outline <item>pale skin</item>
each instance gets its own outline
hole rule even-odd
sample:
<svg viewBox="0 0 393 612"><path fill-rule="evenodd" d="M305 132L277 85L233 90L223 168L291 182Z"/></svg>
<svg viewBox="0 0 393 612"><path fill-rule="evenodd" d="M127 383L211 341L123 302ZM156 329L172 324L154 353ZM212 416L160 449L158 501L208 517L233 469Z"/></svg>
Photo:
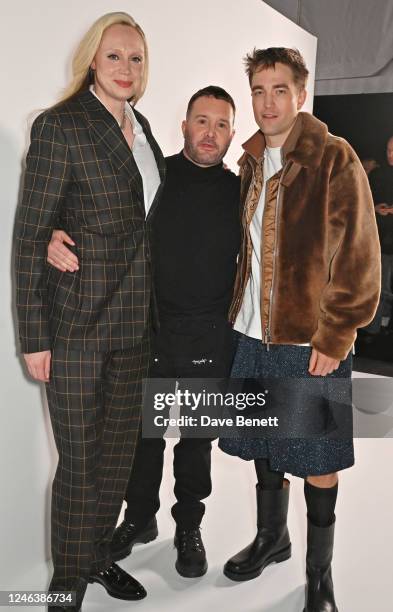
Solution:
<svg viewBox="0 0 393 612"><path fill-rule="evenodd" d="M203 167L207 167L215 165L221 162L231 142L235 132L233 128L234 120L234 112L230 103L225 100L217 99L212 96L200 96L193 104L186 118L182 123L182 130L184 138L184 145L183 152L185 156L196 165Z"/></svg>
<svg viewBox="0 0 393 612"><path fill-rule="evenodd" d="M393 207L389 207L386 203L381 203L375 206L375 211L379 214L383 216L390 215L388 214L393 214Z"/></svg>
<svg viewBox="0 0 393 612"><path fill-rule="evenodd" d="M96 53L90 67L94 70L94 90L101 101L121 125L124 119L124 112L126 101L132 98L140 92L143 75L145 55L143 42L142 38L135 28L121 24L115 24L105 30ZM31 353L23 355L29 374L33 379L44 382L49 382L50 373L51 351L46 350L41 352ZM126 118L124 126L123 135L131 149L134 138L131 122ZM76 270L75 262L72 262L72 271ZM69 237L65 243L74 244ZM64 271L69 268L59 267Z"/></svg>
<svg viewBox="0 0 393 612"><path fill-rule="evenodd" d="M267 68L255 72L251 81L251 87L252 101L255 120L265 137L267 147L282 147L291 131L299 112L303 106L307 95L304 86L299 86L295 81L291 68L278 62L274 68ZM340 361L332 358L312 348L309 364L309 373L314 376L326 376L339 368ZM330 488L338 482L337 472L328 475L307 477L307 481L314 486L324 488Z"/></svg>

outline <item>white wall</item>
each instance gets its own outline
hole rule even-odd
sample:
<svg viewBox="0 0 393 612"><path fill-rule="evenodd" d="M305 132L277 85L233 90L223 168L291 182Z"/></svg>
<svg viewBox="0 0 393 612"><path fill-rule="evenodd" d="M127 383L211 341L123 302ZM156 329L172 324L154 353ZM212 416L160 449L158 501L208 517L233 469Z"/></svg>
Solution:
<svg viewBox="0 0 393 612"><path fill-rule="evenodd" d="M217 84L226 88L234 97L238 107L236 138L226 161L233 169L240 154L240 145L254 130L249 90L242 64L242 57L255 46L297 46L305 57L312 76L308 109L312 107L313 79L315 67L316 39L303 31L259 0L165 0L136 0L124 3L111 0L34 0L13 0L1 3L0 15L1 31L0 37L2 94L0 98L0 174L2 217L0 228L2 295L0 303L0 352L1 392L0 433L1 463L0 477L1 505L0 531L1 535L0 588L45 588L49 574L44 562L49 553L48 540L49 508L48 493L50 480L53 475L56 457L40 388L24 376L16 352L12 302L11 261L13 223L18 196L22 160L28 143L28 127L35 112L54 102L67 81L71 54L79 38L97 17L109 11L126 10L141 24L147 35L151 57L151 77L147 92L138 107L149 118L154 132L166 155L181 149L180 126L189 96L206 84Z"/></svg>

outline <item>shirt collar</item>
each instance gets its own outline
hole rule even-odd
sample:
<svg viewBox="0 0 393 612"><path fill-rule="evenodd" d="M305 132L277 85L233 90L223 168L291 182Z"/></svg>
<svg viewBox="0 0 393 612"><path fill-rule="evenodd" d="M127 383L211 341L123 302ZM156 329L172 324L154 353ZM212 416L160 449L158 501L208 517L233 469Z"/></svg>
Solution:
<svg viewBox="0 0 393 612"><path fill-rule="evenodd" d="M143 145L146 143L146 137L143 131L142 127L137 120L134 113L132 107L128 101L126 101L125 106L125 111L128 118L130 119L135 137L138 142L138 144ZM96 93L92 84L89 87L90 92L98 99L101 104L107 108L103 101L99 97Z"/></svg>

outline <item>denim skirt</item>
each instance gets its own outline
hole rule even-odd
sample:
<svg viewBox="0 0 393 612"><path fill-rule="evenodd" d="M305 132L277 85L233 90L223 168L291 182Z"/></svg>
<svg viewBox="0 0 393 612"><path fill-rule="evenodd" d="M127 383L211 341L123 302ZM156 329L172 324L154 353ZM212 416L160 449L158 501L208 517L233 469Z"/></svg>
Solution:
<svg viewBox="0 0 393 612"><path fill-rule="evenodd" d="M345 429L345 434L340 436L328 433L320 436L263 437L237 436L229 438L219 438L219 448L227 454L240 457L245 460L268 459L270 469L288 473L301 477L323 475L346 469L354 464L354 452L351 425ZM259 340L237 333L239 339L231 374L231 378L242 379L297 379L293 384L306 385L308 379L318 379L323 385L324 395L329 395L331 389L333 395L338 383L344 384L345 394L350 397L352 366L352 354L342 361L336 371L325 377L316 377L309 374L308 369L312 348L307 346L287 345L270 345L268 350L266 345ZM289 395L288 406L284 407L290 417L296 421L296 431L307 431L310 411L306 409L306 400L303 405L298 392L296 402L292 405ZM352 415L350 403L346 401L346 409L350 419Z"/></svg>

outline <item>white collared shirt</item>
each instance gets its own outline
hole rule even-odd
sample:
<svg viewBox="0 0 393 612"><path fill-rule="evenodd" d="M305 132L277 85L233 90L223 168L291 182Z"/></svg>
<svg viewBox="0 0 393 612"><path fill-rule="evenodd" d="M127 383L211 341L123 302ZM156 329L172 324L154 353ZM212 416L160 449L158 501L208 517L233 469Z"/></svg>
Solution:
<svg viewBox="0 0 393 612"><path fill-rule="evenodd" d="M153 152L144 132L142 127L136 118L131 105L126 101L125 108L126 114L131 123L134 136L133 144L131 150L136 164L142 179L143 187L145 211L147 215L161 181L156 161ZM107 108L97 95L92 85L90 87L91 93Z"/></svg>

